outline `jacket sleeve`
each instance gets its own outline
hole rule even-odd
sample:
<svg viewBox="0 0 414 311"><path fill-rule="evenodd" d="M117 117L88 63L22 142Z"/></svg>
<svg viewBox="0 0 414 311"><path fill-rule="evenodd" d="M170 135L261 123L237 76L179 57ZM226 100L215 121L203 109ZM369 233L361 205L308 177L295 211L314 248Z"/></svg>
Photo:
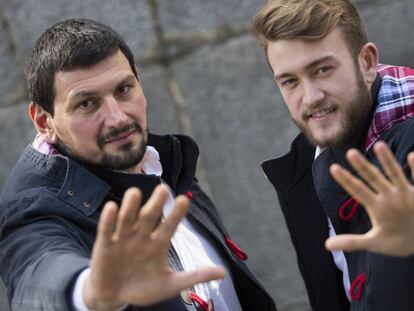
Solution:
<svg viewBox="0 0 414 311"><path fill-rule="evenodd" d="M1 275L8 289L8 297L13 311L20 310L73 310L71 299L71 294L73 283L79 273L89 265L89 253L87 243L83 238L78 225L70 218L65 217L64 212L51 212L62 210L66 213L64 206L53 206L53 200L42 199L38 200L30 198L13 201L3 202L1 207L0 256L0 269Z"/></svg>

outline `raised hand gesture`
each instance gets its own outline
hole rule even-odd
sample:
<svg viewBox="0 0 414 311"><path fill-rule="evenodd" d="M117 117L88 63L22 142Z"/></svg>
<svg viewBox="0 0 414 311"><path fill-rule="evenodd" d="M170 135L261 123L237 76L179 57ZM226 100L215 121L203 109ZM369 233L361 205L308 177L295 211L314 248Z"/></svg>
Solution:
<svg viewBox="0 0 414 311"><path fill-rule="evenodd" d="M188 199L184 196L178 196L175 201L174 209L166 219L162 221L162 209L169 194L166 186L158 186L146 204L140 209L141 193L137 188L130 188L125 194L119 210L117 204L109 201L104 207L100 219L96 241L92 253L90 268L90 273L85 282L84 293L84 300L89 308L95 310L114 310L123 305L127 304L143 306L153 304L178 295L180 291L197 283L223 278L225 274L224 268L218 267L211 267L189 272L175 272L168 266L168 251L170 244L170 240L180 222L185 215L189 205Z"/></svg>
<svg viewBox="0 0 414 311"><path fill-rule="evenodd" d="M396 256L405 256L414 254L414 187L406 177L400 165L395 158L387 145L383 142L379 142L374 145L374 151L384 171L385 175L379 169L364 158L360 152L354 149L347 152L347 159L362 179L355 177L342 167L337 164L331 165L330 172L334 179L355 199L364 206L370 218L373 228L364 235L343 234L326 240L326 247L330 250L339 250L350 251L363 250ZM414 151L407 156L407 160L411 173L414 178Z"/></svg>

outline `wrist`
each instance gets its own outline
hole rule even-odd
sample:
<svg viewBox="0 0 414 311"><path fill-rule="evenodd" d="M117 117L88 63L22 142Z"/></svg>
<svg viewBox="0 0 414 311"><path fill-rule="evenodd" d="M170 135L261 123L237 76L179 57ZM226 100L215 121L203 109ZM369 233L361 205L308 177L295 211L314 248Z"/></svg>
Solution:
<svg viewBox="0 0 414 311"><path fill-rule="evenodd" d="M112 300L108 300L104 299L97 294L95 289L93 285L91 284L90 275L88 275L85 280L83 291L83 299L86 306L89 310L98 311L119 311L125 309L126 305L120 302Z"/></svg>

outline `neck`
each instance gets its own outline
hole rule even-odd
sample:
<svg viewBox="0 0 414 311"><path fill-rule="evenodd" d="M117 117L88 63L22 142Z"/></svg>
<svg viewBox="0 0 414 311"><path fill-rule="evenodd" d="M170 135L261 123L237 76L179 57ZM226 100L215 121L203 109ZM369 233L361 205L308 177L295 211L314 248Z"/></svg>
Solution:
<svg viewBox="0 0 414 311"><path fill-rule="evenodd" d="M113 169L115 170L112 171L128 174L144 174L144 172L141 167L141 162L136 165L129 168L124 169L120 170Z"/></svg>

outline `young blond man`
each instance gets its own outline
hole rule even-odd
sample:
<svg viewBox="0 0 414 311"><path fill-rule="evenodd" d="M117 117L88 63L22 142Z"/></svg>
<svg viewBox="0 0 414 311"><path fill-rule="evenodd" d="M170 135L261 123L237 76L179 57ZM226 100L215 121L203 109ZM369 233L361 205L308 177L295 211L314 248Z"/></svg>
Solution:
<svg viewBox="0 0 414 311"><path fill-rule="evenodd" d="M252 31L263 45L268 63L293 120L301 132L293 142L289 153L283 157L263 162L263 170L276 189L298 258L299 267L305 283L313 310L410 310L414 304L413 288L414 262L413 257L397 258L388 255L406 256L414 253L412 238L414 234L414 189L406 176L414 176L413 154L407 156L414 148L414 71L408 68L380 65L378 48L367 39L363 24L355 6L348 0L269 0L252 21ZM348 173L346 168L356 170L366 183ZM338 252L338 248L361 251L348 253ZM330 237L327 247L336 251L326 252L325 241ZM387 178L376 168L383 167Z"/></svg>

